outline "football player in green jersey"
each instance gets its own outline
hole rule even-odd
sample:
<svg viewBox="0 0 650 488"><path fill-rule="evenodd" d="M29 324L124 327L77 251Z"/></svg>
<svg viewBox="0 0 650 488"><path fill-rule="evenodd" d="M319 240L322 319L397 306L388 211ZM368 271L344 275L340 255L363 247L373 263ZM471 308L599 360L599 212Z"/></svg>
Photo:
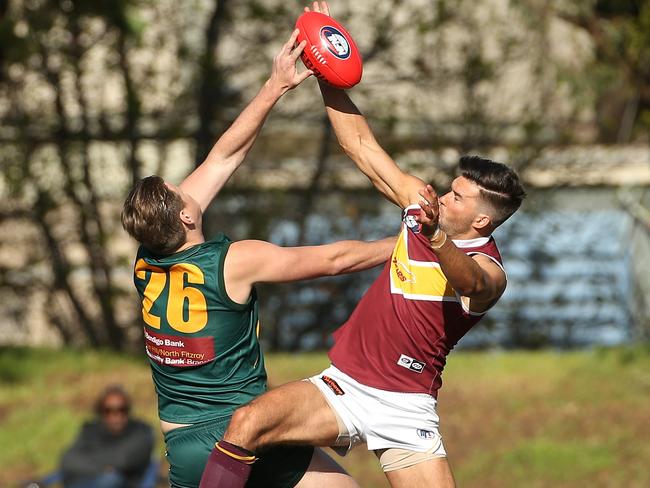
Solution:
<svg viewBox="0 0 650 488"><path fill-rule="evenodd" d="M266 375L258 338L258 303L254 285L258 283L287 282L366 269L384 262L392 250L394 239L371 242L345 241L319 246L284 248L267 242L250 240L232 242L222 234L206 242L202 229L203 212L244 158L251 147L268 113L280 97L311 75L310 71L297 73L295 63L305 44L294 45L298 31L294 32L275 59L271 76L257 95L216 143L205 161L177 187L156 176L150 176L137 183L125 201L122 216L123 227L140 243L134 271L134 281L142 302L145 344L158 399L158 408L170 466L170 482L173 487L198 487L205 463L217 441L222 437L233 411L266 391ZM283 447L262 453L254 466L247 487L352 487L357 485L334 461L321 451L308 447ZM227 485L229 476L240 476L241 466L249 470L255 457L234 448L223 455L239 460L222 480L211 480L214 486Z"/></svg>

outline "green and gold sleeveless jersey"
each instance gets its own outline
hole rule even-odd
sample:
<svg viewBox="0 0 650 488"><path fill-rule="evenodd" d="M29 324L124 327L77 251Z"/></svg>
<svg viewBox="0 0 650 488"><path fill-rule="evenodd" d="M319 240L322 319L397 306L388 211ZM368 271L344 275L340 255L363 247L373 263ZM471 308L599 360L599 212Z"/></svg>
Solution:
<svg viewBox="0 0 650 488"><path fill-rule="evenodd" d="M254 289L247 304L234 303L227 295L224 282L223 263L231 241L221 233L216 238L169 256L157 256L141 246L138 251L134 272L134 281L142 302L144 325L145 349L149 359L158 400L159 417L163 420L175 423L193 423L230 415L233 410L264 392L266 388L266 375L258 337L258 303Z"/></svg>

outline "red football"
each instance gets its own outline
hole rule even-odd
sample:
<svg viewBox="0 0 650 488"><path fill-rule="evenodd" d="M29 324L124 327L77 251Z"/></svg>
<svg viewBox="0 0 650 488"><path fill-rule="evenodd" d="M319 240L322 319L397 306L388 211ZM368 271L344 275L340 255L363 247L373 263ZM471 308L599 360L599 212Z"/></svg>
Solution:
<svg viewBox="0 0 650 488"><path fill-rule="evenodd" d="M306 67L313 71L315 75L334 87L347 89L355 85L360 81L362 74L362 60L358 49L354 41L345 28L331 17L317 12L305 12L297 19L296 26L300 31L297 41L299 43L303 40L308 41L301 56L301 58Z"/></svg>

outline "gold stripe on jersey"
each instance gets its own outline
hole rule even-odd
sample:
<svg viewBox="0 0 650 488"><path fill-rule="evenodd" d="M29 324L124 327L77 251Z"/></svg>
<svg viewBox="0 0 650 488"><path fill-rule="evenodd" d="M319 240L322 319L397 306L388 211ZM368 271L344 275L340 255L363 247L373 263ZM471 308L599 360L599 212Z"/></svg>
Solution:
<svg viewBox="0 0 650 488"><path fill-rule="evenodd" d="M438 263L433 261L417 261L409 259L408 250L408 239L409 231L404 225L391 256L391 266L390 275L391 293L403 295L405 299L435 301L459 301L458 296L448 282Z"/></svg>

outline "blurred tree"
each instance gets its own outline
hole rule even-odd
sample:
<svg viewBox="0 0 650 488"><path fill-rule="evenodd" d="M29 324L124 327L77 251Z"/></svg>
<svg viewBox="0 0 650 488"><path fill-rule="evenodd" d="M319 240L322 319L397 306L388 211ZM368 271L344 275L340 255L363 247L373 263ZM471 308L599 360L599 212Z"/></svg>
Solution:
<svg viewBox="0 0 650 488"><path fill-rule="evenodd" d="M141 175L156 173L175 180L204 158L215 138L233 121L244 103L266 78L274 51L289 34L303 0L191 0L180 3L173 0L0 0L0 160L3 168L0 192L6 200L0 213L0 251L0 290L11 318L24 325L32 307L42 309L65 342L122 348L139 344L138 310L130 282L133 248L120 230L119 213L124 194ZM645 63L645 2L632 2L638 10L626 11L622 2L583 2L574 7L543 0L436 1L392 0L383 2L345 2L331 6L353 33L364 55L364 79L352 96L365 112L386 148L400 162L420 160L419 151L451 146L459 152L489 152L495 146L506 147L519 169L530 162L544 144L573 140L583 107L565 87L585 71L569 34L558 39L555 33L558 11L580 30L586 28L576 19L589 18L603 27L624 20L631 30L623 45L638 78ZM309 82L278 105L252 156L256 168L275 168L298 159L300 171L264 194L246 180L252 174L246 166L205 218L206 236L223 229L236 238L257 237L292 246L348 237L380 237L376 228L359 230L363 216L380 216L379 195L349 197L335 169L336 148L314 84ZM338 326L350 312L367 278L347 277L338 282L322 281L309 288L301 284L277 287L262 295L267 339L273 349L324 346L328 336L318 328ZM453 170L453 165L416 161L410 169L444 189ZM624 63L604 49L594 60L613 76ZM628 104L637 129L644 119L644 92L639 88L638 105ZM568 47L572 70L567 76L556 46ZM20 253L10 253L11 247L25 243ZM337 199L324 206L325 192ZM627 74L622 83L638 87Z"/></svg>
<svg viewBox="0 0 650 488"><path fill-rule="evenodd" d="M209 18L204 37L204 48L199 60L199 85L197 101L199 120L195 136L196 143L195 164L199 165L205 158L209 152L214 142L214 130L212 126L217 110L223 101L224 91L222 75L219 69L219 65L215 56L224 23L227 19L227 0L214 0L212 13Z"/></svg>
<svg viewBox="0 0 650 488"><path fill-rule="evenodd" d="M595 98L596 120L599 131L599 139L605 142L613 142L624 143L629 142L637 136L647 140L647 134L650 127L650 0L583 0L578 2L555 2L556 10L559 17L588 33L594 45L594 59L579 86L584 86L584 81L591 85Z"/></svg>
<svg viewBox="0 0 650 488"><path fill-rule="evenodd" d="M120 349L123 343L122 331L115 320L113 272L103 248L107 236L105 224L100 216L100 204L91 174L89 152L90 132L86 94L81 85L82 70L81 61L85 51L81 23L84 17L105 17L107 30L111 19L105 16L105 4L84 4L83 11L72 2L35 2L16 5L3 18L4 27L18 37L3 54L3 79L9 80L4 89L11 108L8 113L17 131L14 152L6 162L13 195L22 198L26 206L23 216L32 221L40 231L44 246L33 250L29 261L31 280L23 285L25 295L33 289L41 289L47 294L47 316L68 341L77 335L69 323L77 324L84 340L95 346L105 343ZM76 267L71 259L67 248L76 244L84 247L91 278L84 289L70 279ZM26 87L29 78L37 78L50 89L51 107L39 106L35 112ZM43 177L42 154L48 151L47 163L61 165L55 180ZM65 231L55 220L62 212L67 214ZM40 124L40 130L34 138L49 140L46 149L31 136ZM37 268L43 257L50 266L49 274ZM2 285L14 287L18 284L4 281ZM68 108L72 104L76 112L73 117ZM66 30L61 28L61 19L66 21ZM92 296L92 306L88 305L87 295ZM69 105L63 100L69 96ZM66 77L67 87L62 86Z"/></svg>
<svg viewBox="0 0 650 488"><path fill-rule="evenodd" d="M2 19L0 23L2 94L8 105L4 115L7 122L2 154L5 178L15 209L3 216L3 221L14 220L32 224L37 231L27 252L29 256L25 272L30 279L12 273L11 265L3 270L3 290L30 296L36 289L45 294L45 314L66 342L122 349L134 343L138 328L129 328L137 314L131 300L124 298L126 282L114 278L120 272L119 257L112 249L119 226L119 201L124 193L144 172L140 153L144 142L152 138L164 147L166 139L187 136L187 117L180 120L171 113L151 128L151 120L160 113L143 106L153 90L147 77L155 74L157 58L153 57L143 64L138 52L146 44L142 39L153 32L146 20L164 16L162 9L155 10L154 2L135 0L106 0L99 2L61 0L1 3ZM195 103L199 108L205 106L206 90L218 91L220 80L213 77L212 56L203 52L196 84L204 86ZM213 52L219 43L214 31L224 13L226 2L214 2L214 10L206 29L206 51ZM184 63L192 63L197 54L188 51L167 74L172 80ZM101 151L104 142L112 142L117 161L107 161ZM209 121L201 120L196 136L198 146L205 143L205 128L209 129ZM107 178L124 182L108 190L105 184ZM120 93L118 102L110 104L110 91Z"/></svg>

